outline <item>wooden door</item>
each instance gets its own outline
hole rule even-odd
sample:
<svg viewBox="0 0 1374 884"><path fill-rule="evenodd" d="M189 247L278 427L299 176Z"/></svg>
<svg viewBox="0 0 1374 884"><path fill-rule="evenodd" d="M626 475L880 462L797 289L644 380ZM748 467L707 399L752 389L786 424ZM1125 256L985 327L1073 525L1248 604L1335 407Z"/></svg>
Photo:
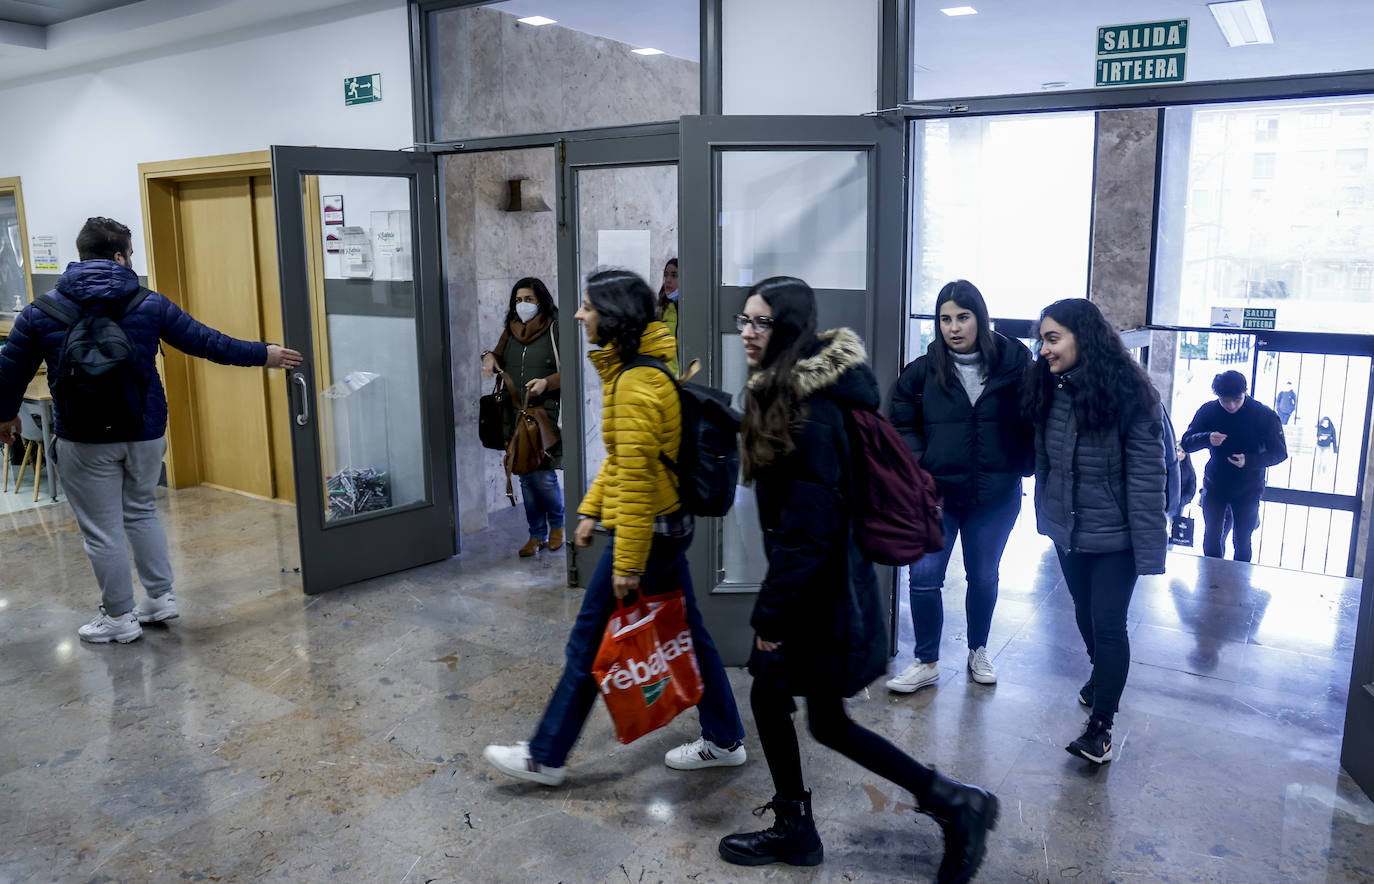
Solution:
<svg viewBox="0 0 1374 884"><path fill-rule="evenodd" d="M180 306L202 322L229 335L246 340L281 340L281 327L270 178L245 176L179 183L176 195L181 277ZM169 352L168 362L182 362L190 414L179 417L187 424L196 461L194 475L199 483L267 498L292 497L284 383L270 384L268 375L280 373L226 366Z"/></svg>

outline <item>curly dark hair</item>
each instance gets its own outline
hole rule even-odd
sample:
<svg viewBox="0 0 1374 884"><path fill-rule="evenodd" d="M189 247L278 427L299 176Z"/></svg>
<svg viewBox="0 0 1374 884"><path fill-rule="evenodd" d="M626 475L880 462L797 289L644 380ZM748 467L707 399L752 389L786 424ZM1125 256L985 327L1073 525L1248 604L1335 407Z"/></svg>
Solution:
<svg viewBox="0 0 1374 884"><path fill-rule="evenodd" d="M758 294L772 310L772 332L756 373L764 374L759 383L746 389L741 427L742 474L748 481L795 450L794 434L806 416L805 401L798 396L792 382L792 371L798 360L814 354L821 346L817 336L817 309L814 291L802 279L780 276L767 278L750 288L745 299Z"/></svg>
<svg viewBox="0 0 1374 884"><path fill-rule="evenodd" d="M586 287L587 298L598 314L597 327L598 344L614 344L622 364L628 364L638 356L641 338L648 324L656 319L656 297L649 285L635 273L620 268L597 272L588 277Z"/></svg>
<svg viewBox="0 0 1374 884"><path fill-rule="evenodd" d="M1052 303L1041 312L1040 321L1050 318L1073 334L1078 348L1078 358L1073 371L1077 394L1074 400L1077 420L1081 429L1096 430L1117 426L1141 409L1159 404L1158 396L1143 368L1130 355L1117 332L1107 321L1095 304L1083 298L1069 298ZM1047 419L1053 397L1055 381L1045 360L1039 359L1023 377L1020 411L1026 420L1042 426Z"/></svg>

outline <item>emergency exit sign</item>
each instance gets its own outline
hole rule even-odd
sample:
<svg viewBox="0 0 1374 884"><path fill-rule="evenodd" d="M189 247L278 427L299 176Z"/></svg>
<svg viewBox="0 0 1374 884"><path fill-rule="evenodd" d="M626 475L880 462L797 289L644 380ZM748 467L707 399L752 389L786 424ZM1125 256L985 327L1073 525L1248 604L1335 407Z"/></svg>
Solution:
<svg viewBox="0 0 1374 884"><path fill-rule="evenodd" d="M344 88L345 106L381 101L381 78L380 73L345 78Z"/></svg>
<svg viewBox="0 0 1374 884"><path fill-rule="evenodd" d="M1163 83L1182 82L1186 75L1186 55L1189 25L1188 19L1098 27L1097 33L1096 62L1096 87L1109 87Z"/></svg>

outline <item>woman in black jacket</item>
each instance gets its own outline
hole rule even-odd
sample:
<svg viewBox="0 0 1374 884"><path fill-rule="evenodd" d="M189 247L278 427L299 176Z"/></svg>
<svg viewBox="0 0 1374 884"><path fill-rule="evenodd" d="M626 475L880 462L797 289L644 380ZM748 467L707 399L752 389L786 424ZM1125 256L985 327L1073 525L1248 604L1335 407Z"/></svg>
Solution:
<svg viewBox="0 0 1374 884"><path fill-rule="evenodd" d="M824 854L811 814L811 795L804 785L797 739L792 720L795 696L806 696L810 731L818 741L915 794L920 809L939 820L946 842L938 882L970 881L984 855L986 834L996 823L998 799L979 788L955 782L917 763L886 740L849 720L843 702L885 671L887 646L885 625L874 569L855 545L852 461L846 414L854 410L876 411L880 395L860 339L847 328L817 334L814 291L799 279L775 276L754 286L737 321L751 374L747 387L741 434L744 476L755 483L769 567L750 620L756 635L749 666L754 679L750 702L777 794L763 808L774 811L774 825L766 830L727 836L718 846L722 857L731 863L817 865Z"/></svg>
<svg viewBox="0 0 1374 884"><path fill-rule="evenodd" d="M993 685L998 677L986 649L998 591L1000 559L1021 508L1021 479L1032 467L1032 441L1019 414L1020 383L1031 360L1027 347L992 330L985 301L977 288L965 279L945 284L935 300L939 333L924 355L907 366L893 387L889 415L922 466L937 480L943 499L944 549L926 556L909 568L909 595L915 639L915 662L885 684L891 690L907 694L936 681L944 610L941 591L955 538L961 534L966 579L967 667L974 682Z"/></svg>
<svg viewBox="0 0 1374 884"><path fill-rule="evenodd" d="M1092 676L1080 691L1079 701L1092 710L1084 733L1066 748L1070 753L1100 765L1112 759L1111 728L1130 664L1126 613L1138 575L1164 573L1166 545L1166 437L1162 407L1148 378L1095 305L1085 299L1065 299L1047 306L1040 316L1041 359L1025 376L1022 405L1024 418L1033 425L1035 444L1035 501L1038 530L1053 540L1074 605L1077 624L1092 664Z"/></svg>

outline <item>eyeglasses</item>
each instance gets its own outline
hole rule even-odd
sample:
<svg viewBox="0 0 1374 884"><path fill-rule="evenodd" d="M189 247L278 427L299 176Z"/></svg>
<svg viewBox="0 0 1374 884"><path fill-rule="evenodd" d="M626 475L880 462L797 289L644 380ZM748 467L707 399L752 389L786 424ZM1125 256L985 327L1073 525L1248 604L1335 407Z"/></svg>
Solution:
<svg viewBox="0 0 1374 884"><path fill-rule="evenodd" d="M774 321L771 316L750 317L742 313L736 315L734 319L738 331L743 332L747 326L752 326L757 333L764 334L770 332Z"/></svg>

